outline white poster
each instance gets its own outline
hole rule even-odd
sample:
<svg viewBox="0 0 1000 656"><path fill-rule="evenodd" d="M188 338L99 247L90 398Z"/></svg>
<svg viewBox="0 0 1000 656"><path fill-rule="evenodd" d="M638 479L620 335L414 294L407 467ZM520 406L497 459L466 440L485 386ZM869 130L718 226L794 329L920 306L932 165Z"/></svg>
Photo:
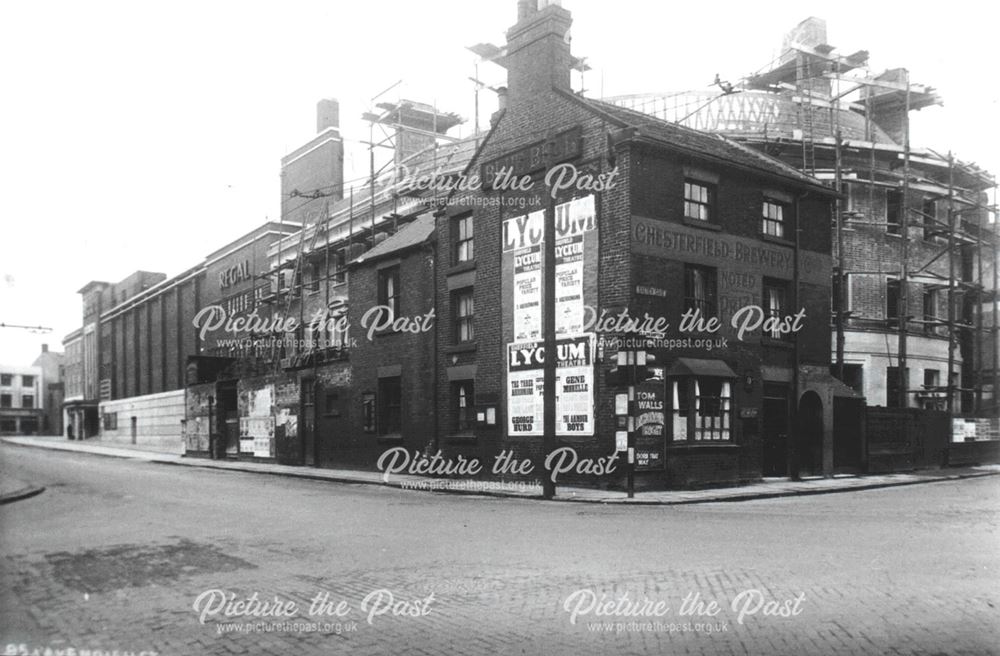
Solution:
<svg viewBox="0 0 1000 656"><path fill-rule="evenodd" d="M582 235L558 240L556 245L555 272L556 336L578 334L583 331L584 311L583 286L583 260L584 244Z"/></svg>
<svg viewBox="0 0 1000 656"><path fill-rule="evenodd" d="M556 432L557 436L578 435L594 435L594 377L593 354L595 342L592 334L557 339L556 402ZM544 344L540 341L508 344L508 430L510 435L543 436L544 406L543 370L544 362Z"/></svg>
<svg viewBox="0 0 1000 656"><path fill-rule="evenodd" d="M537 244L514 255L513 313L514 341L538 340L541 336L541 289L542 285L541 248Z"/></svg>
<svg viewBox="0 0 1000 656"><path fill-rule="evenodd" d="M273 456L273 443L275 420L273 416L252 416L240 418L240 453L251 453L256 457L268 458Z"/></svg>
<svg viewBox="0 0 1000 656"><path fill-rule="evenodd" d="M593 355L594 339L589 335L585 335L557 341L559 360L557 364L556 435L560 436L577 435L589 436L594 434L594 378Z"/></svg>

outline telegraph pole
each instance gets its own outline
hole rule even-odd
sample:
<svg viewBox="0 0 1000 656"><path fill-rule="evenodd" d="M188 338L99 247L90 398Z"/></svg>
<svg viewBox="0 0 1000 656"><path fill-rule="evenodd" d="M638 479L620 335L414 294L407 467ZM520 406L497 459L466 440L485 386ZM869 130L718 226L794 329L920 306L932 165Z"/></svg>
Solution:
<svg viewBox="0 0 1000 656"><path fill-rule="evenodd" d="M555 199L549 190L549 199L546 211L543 234L543 299L543 330L544 348L543 377L543 498L552 499L555 495L555 485L548 467L548 459L555 447L556 439L556 365L557 361L556 344L556 323L555 300L556 296L555 259Z"/></svg>

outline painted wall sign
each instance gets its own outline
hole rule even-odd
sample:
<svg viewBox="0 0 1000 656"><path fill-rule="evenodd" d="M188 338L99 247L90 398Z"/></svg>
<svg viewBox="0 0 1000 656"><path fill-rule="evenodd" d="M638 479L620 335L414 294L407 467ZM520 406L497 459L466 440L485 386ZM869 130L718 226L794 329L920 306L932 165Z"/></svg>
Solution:
<svg viewBox="0 0 1000 656"><path fill-rule="evenodd" d="M220 289L225 289L238 283L243 281L250 280L251 277L249 260L244 260L219 272L219 277Z"/></svg>
<svg viewBox="0 0 1000 656"><path fill-rule="evenodd" d="M505 169L515 176L527 175L557 163L578 157L582 152L582 126L576 126L560 133L550 139L537 142L485 163L481 167L481 179L484 188L491 188L496 177Z"/></svg>
<svg viewBox="0 0 1000 656"><path fill-rule="evenodd" d="M720 283L733 290L757 291L760 286L760 275L789 280L793 277L793 249L762 241L729 235L706 234L704 230L662 220L633 216L631 224L631 242L633 251L678 261L719 266ZM830 256L801 249L799 262L801 280L808 283L829 285Z"/></svg>

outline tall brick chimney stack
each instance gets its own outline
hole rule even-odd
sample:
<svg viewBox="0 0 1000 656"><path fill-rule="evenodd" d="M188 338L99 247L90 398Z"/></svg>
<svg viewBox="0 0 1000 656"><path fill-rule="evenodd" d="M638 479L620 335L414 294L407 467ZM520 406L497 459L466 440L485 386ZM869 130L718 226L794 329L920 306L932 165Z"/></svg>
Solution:
<svg viewBox="0 0 1000 656"><path fill-rule="evenodd" d="M322 132L328 128L339 128L339 102L335 99L327 99L318 100L317 107L317 133Z"/></svg>
<svg viewBox="0 0 1000 656"><path fill-rule="evenodd" d="M518 0L518 22L507 31L507 54L505 60L508 73L509 104L513 106L553 87L571 91L571 54L568 34L572 23L571 13L552 0Z"/></svg>

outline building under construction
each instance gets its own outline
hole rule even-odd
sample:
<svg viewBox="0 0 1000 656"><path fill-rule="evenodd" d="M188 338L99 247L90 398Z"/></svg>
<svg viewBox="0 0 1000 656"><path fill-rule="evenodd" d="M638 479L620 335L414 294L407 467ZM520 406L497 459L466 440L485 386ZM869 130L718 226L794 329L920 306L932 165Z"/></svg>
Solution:
<svg viewBox="0 0 1000 656"><path fill-rule="evenodd" d="M777 157L842 191L832 227L835 259L831 329L833 373L866 397L870 406L946 409L952 416L997 415L997 367L996 246L995 208L989 205L988 192L995 187L995 176L946 152L910 144L910 113L943 102L933 88L912 82L906 69L898 68L875 74L868 67L868 51L843 55L827 42L825 21L810 17L786 35L780 55L753 75L733 84L717 79L714 90L615 97L610 102L690 127L722 134Z"/></svg>

